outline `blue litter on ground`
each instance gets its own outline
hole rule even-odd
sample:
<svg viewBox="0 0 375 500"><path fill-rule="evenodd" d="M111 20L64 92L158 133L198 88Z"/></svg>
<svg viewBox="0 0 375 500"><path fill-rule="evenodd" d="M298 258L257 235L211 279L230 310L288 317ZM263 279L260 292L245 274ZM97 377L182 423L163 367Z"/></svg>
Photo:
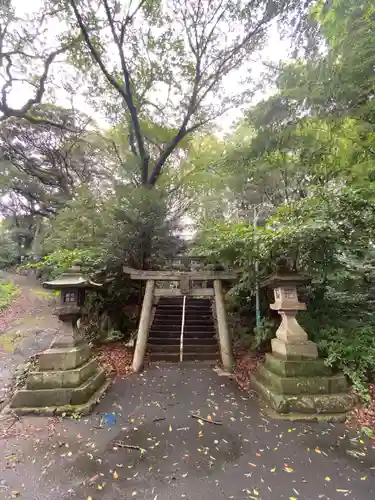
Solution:
<svg viewBox="0 0 375 500"><path fill-rule="evenodd" d="M112 413L105 413L103 416L103 423L104 423L108 425L112 425L116 424L116 415Z"/></svg>

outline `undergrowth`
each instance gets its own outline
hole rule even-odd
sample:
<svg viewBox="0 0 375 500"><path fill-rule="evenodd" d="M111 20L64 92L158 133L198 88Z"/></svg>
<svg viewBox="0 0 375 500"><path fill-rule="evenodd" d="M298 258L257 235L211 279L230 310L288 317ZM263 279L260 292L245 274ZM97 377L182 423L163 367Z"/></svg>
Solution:
<svg viewBox="0 0 375 500"><path fill-rule="evenodd" d="M18 287L12 283L10 282L0 282L0 312L1 312L7 309L13 300L19 295L20 291Z"/></svg>

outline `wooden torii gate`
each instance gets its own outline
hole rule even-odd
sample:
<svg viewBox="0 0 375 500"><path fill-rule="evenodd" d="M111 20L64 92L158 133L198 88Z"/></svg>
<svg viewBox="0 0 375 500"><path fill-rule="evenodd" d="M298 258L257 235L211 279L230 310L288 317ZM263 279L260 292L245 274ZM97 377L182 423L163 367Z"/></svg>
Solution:
<svg viewBox="0 0 375 500"><path fill-rule="evenodd" d="M136 373L142 370L149 332L152 320L152 312L155 297L213 297L214 299L222 363L225 371L232 372L233 362L231 340L228 328L224 301L223 282L229 284L236 280L238 272L231 272L211 270L199 270L199 258L182 257L173 260L178 269L167 271L146 271L123 267L123 271L132 279L146 281L146 285L133 360L133 369ZM159 287L155 284L160 281L173 282L179 282L179 288L167 288ZM200 288L193 287L195 282L203 282L204 287ZM185 270L190 268L194 270Z"/></svg>

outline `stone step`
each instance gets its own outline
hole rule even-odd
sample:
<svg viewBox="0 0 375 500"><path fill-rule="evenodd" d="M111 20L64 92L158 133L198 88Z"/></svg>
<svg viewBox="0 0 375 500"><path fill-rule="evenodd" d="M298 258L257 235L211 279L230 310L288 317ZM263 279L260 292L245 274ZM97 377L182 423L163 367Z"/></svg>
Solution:
<svg viewBox="0 0 375 500"><path fill-rule="evenodd" d="M303 376L307 377L320 376L328 376L332 374L332 370L325 365L325 359L305 360L292 360L269 353L266 356L264 366L272 372L283 377L296 377Z"/></svg>
<svg viewBox="0 0 375 500"><path fill-rule="evenodd" d="M195 323L185 323L184 327L184 331L187 332L197 330L215 330L215 327L213 322L209 323L205 323L197 322Z"/></svg>
<svg viewBox="0 0 375 500"><path fill-rule="evenodd" d="M151 329L148 337L156 338L157 337L167 337L174 338L172 337L180 338L180 334L181 334L180 330L175 331L171 331L166 329L157 330ZM214 337L216 332L213 330L206 330L204 331L196 331L184 332L184 337L189 338L210 338Z"/></svg>
<svg viewBox="0 0 375 500"><path fill-rule="evenodd" d="M324 394L345 393L347 390L347 382L346 378L343 374L325 377L282 377L272 372L263 365L259 367L258 372L259 376L265 384L273 388L274 391L279 393L295 395L304 394Z"/></svg>
<svg viewBox="0 0 375 500"><path fill-rule="evenodd" d="M151 337L148 339L148 343L154 345L180 345L180 337ZM193 344L202 345L217 345L217 341L215 337L201 338L188 337L189 345L195 345Z"/></svg>
<svg viewBox="0 0 375 500"><path fill-rule="evenodd" d="M175 317L181 318L182 316L182 310L180 311L162 311L156 310L155 313L154 318L169 318L167 317L177 318Z"/></svg>
<svg viewBox="0 0 375 500"><path fill-rule="evenodd" d="M181 311L177 312L177 311L172 312L164 311L160 311L156 310L154 315L154 319L165 319L172 318L174 319L179 318L181 319L183 315ZM213 316L210 311L185 311L185 319L188 318L193 318L197 319L202 318L211 318L212 320Z"/></svg>
<svg viewBox="0 0 375 500"><path fill-rule="evenodd" d="M338 423L344 423L346 420L346 413L336 413L314 414L300 413L296 412L284 413L278 413L274 410L268 409L267 413L272 419L277 420L282 420L292 422L299 422Z"/></svg>
<svg viewBox="0 0 375 500"><path fill-rule="evenodd" d="M174 298L160 298L157 305L160 306L182 306L183 304L183 297L176 297ZM189 298L187 297L185 301L185 305L189 305L197 307L210 307L211 305L211 300L209 299L199 299Z"/></svg>
<svg viewBox="0 0 375 500"><path fill-rule="evenodd" d="M209 361L216 362L219 356L218 353L183 353L183 361ZM150 359L152 362L155 361L176 362L180 362L180 354L174 353L167 353L150 353Z"/></svg>
<svg viewBox="0 0 375 500"><path fill-rule="evenodd" d="M310 395L306 394L294 395L281 394L277 392L271 387L258 375L251 375L251 383L253 387L267 402L277 413L286 414L292 413L307 414L323 414L346 413L352 409L354 402L352 396L346 393L336 394L320 394Z"/></svg>
<svg viewBox="0 0 375 500"><path fill-rule="evenodd" d="M189 322L190 323L196 323L200 322L205 323L213 323L213 319L212 314L206 314L208 315L200 314L196 315L186 314L185 317L185 323Z"/></svg>
<svg viewBox="0 0 375 500"><path fill-rule="evenodd" d="M95 359L89 359L87 362L77 368L66 370L59 370L37 371L29 372L26 381L26 389L54 389L62 387L69 388L73 388L82 384L97 372L97 364Z"/></svg>
<svg viewBox="0 0 375 500"><path fill-rule="evenodd" d="M167 320L166 318L160 319L156 319L156 317L152 323L152 326L159 327L169 326L174 327L172 326L177 326L180 328L181 328L182 322L182 318L181 317L174 319L172 318Z"/></svg>
<svg viewBox="0 0 375 500"><path fill-rule="evenodd" d="M176 334L181 335L181 326L175 325L159 325L157 326L152 326L150 330L150 334L155 332L156 333L162 333L164 332L170 334ZM184 327L184 335L190 335L196 332L201 332L206 333L210 335L214 335L216 331L213 326L209 326L205 327L204 325L199 325L192 327Z"/></svg>
<svg viewBox="0 0 375 500"><path fill-rule="evenodd" d="M172 328L168 327L164 328L160 327L158 328L152 327L149 332L149 337L158 337L162 336L171 337L180 337L181 333L181 327L177 328Z"/></svg>
<svg viewBox="0 0 375 500"><path fill-rule="evenodd" d="M208 317L212 318L212 312L209 310L200 310L202 311L194 310L185 310L185 317ZM159 317L165 318L172 317L178 317L176 316L182 317L182 310L176 311L170 311L160 310L156 309L154 317Z"/></svg>
<svg viewBox="0 0 375 500"><path fill-rule="evenodd" d="M193 330L195 329L189 330L185 330L184 333L184 338L199 337L204 337L209 338L216 337L216 332L214 328L208 328L204 330L199 329Z"/></svg>
<svg viewBox="0 0 375 500"><path fill-rule="evenodd" d="M183 352L190 353L212 353L216 354L218 350L217 344L210 344L206 345L202 344L192 344L183 344ZM149 347L149 352L154 353L156 352L161 353L165 352L172 353L170 352L179 353L180 351L180 344L169 345L171 344L163 345L153 344L149 344L148 349Z"/></svg>
<svg viewBox="0 0 375 500"><path fill-rule="evenodd" d="M181 327L182 323L182 318L155 318L152 324L154 327L161 326L177 326ZM202 327L211 326L213 327L214 325L212 318L205 319L201 319L185 318L184 326L189 327L198 325L202 325Z"/></svg>
<svg viewBox="0 0 375 500"><path fill-rule="evenodd" d="M33 408L50 407L54 406L59 407L69 405L80 405L86 403L90 398L106 381L104 370L99 370L81 385L73 388L60 387L45 389L21 389L15 393L11 403L12 408L19 408L23 411L26 411L26 408L33 409Z"/></svg>
<svg viewBox="0 0 375 500"><path fill-rule="evenodd" d="M183 308L160 307L158 305L155 310L155 313L168 314L182 314ZM209 308L200 308L186 307L184 312L191 314L212 314L212 310Z"/></svg>

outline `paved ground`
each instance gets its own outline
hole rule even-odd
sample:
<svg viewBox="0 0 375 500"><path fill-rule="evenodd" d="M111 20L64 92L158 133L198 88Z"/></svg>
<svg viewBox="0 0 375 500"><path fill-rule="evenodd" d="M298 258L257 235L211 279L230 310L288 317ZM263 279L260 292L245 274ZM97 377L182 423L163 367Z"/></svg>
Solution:
<svg viewBox="0 0 375 500"><path fill-rule="evenodd" d="M25 418L13 424L10 416L2 421L2 428L8 437L1 442L2 456L0 460L0 499L17 498L31 500L64 500L73 499L112 500L123 499L174 500L179 498L200 500L251 499L293 500L344 499L368 500L375 498L375 452L367 440L361 441L356 435L348 436L342 425L316 424L309 425L270 421L260 411L256 398L238 390L229 379L218 376L210 367L178 366L152 366L142 374L117 381L92 416L79 420L51 418ZM107 412L116 412L116 424L100 426L101 417ZM221 426L188 417L191 412L213 420L222 421ZM127 448L122 445L130 445L146 450Z"/></svg>
<svg viewBox="0 0 375 500"><path fill-rule="evenodd" d="M52 316L50 305L52 294L41 288L39 282L33 278L19 275L9 275L10 279L20 287L21 295L12 305L10 309L4 313L0 313L0 408L9 396L12 385L12 377L16 367L32 356L47 348L53 339L58 327L58 320Z"/></svg>

